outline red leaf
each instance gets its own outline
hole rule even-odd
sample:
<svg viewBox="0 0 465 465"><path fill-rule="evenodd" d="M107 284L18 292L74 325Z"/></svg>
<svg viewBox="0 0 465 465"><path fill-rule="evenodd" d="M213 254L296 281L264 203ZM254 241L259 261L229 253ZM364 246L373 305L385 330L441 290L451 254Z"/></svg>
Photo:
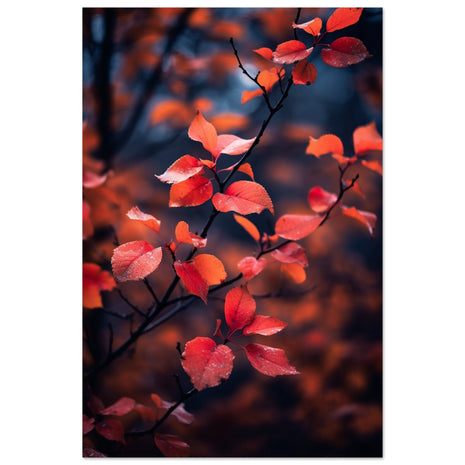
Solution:
<svg viewBox="0 0 465 465"><path fill-rule="evenodd" d="M376 215L370 212L359 210L354 207L349 207L341 206L342 213L359 221L366 225L368 229L371 236L373 236L373 230L375 226L377 218Z"/></svg>
<svg viewBox="0 0 465 465"><path fill-rule="evenodd" d="M95 420L94 418L90 418L83 414L83 436L94 429L94 424Z"/></svg>
<svg viewBox="0 0 465 465"><path fill-rule="evenodd" d="M216 159L221 153L229 155L239 155L245 153L251 147L254 142L256 138L248 139L243 139L237 136L233 135L219 135L217 145L213 154Z"/></svg>
<svg viewBox="0 0 465 465"><path fill-rule="evenodd" d="M288 324L274 317L259 315L255 315L255 316L251 323L243 329L243 335L248 335L257 334L267 336L277 333L286 327Z"/></svg>
<svg viewBox="0 0 465 465"><path fill-rule="evenodd" d="M306 32L314 36L318 36L320 32L322 25L322 21L321 19L317 17L312 20L309 21L304 23L298 24L293 23L293 28L297 28L302 29Z"/></svg>
<svg viewBox="0 0 465 465"><path fill-rule="evenodd" d="M199 254L193 258L193 263L197 270L200 274L202 278L206 281L209 286L214 285L221 284L225 280L227 275L224 266L220 260L216 256L209 254Z"/></svg>
<svg viewBox="0 0 465 465"><path fill-rule="evenodd" d="M200 111L198 111L188 130L188 135L191 139L202 143L203 147L208 151L213 154L217 143L217 132L214 126L204 118Z"/></svg>
<svg viewBox="0 0 465 465"><path fill-rule="evenodd" d="M136 403L135 403L134 399L126 397L122 397L116 402L110 406L101 411L100 414L105 415L113 415L120 416L124 415L128 413L134 409Z"/></svg>
<svg viewBox="0 0 465 465"><path fill-rule="evenodd" d="M184 403L182 403L170 414L175 417L182 423L187 424L191 424L194 420L194 415L189 412L186 409L185 411L185 407ZM167 409L171 408L176 403L162 400L162 408Z"/></svg>
<svg viewBox="0 0 465 465"><path fill-rule="evenodd" d="M202 204L211 198L213 193L213 187L211 181L207 178L201 175L197 175L179 183L173 184L170 190L170 196L169 207L180 207L197 206Z"/></svg>
<svg viewBox="0 0 465 465"><path fill-rule="evenodd" d="M313 47L307 49L305 44L297 40L291 40L286 42L279 44L275 50L272 55L272 61L279 64L291 64L304 59L312 53Z"/></svg>
<svg viewBox="0 0 465 465"><path fill-rule="evenodd" d="M287 239L296 240L301 239L307 236L317 229L324 217L321 215L293 215L287 214L279 218L275 227L276 234L281 237Z"/></svg>
<svg viewBox="0 0 465 465"><path fill-rule="evenodd" d="M337 68L346 67L350 65L358 63L371 56L363 43L358 39L350 37L342 37L331 43L329 48L325 48L321 50L321 57L324 62L329 65Z"/></svg>
<svg viewBox="0 0 465 465"><path fill-rule="evenodd" d="M376 128L375 122L374 121L364 126L361 126L356 129L353 134L354 151L357 156L362 156L372 150L383 150L383 144L382 139Z"/></svg>
<svg viewBox="0 0 465 465"><path fill-rule="evenodd" d="M309 85L315 82L317 78L317 70L315 66L311 63L305 60L302 60L295 65L292 71L293 80L295 84Z"/></svg>
<svg viewBox="0 0 465 465"><path fill-rule="evenodd" d="M316 186L311 189L308 194L308 202L311 209L317 213L321 213L326 212L329 208L333 206L337 200L337 195L326 191L320 187Z"/></svg>
<svg viewBox="0 0 465 465"><path fill-rule="evenodd" d="M149 214L144 213L136 206L128 211L126 215L131 219L139 222L150 228L158 233L160 228L161 221Z"/></svg>
<svg viewBox="0 0 465 465"><path fill-rule="evenodd" d="M100 422L95 426L95 430L101 435L107 439L122 442L123 444L125 443L124 436L124 429L122 424L119 420L108 418L104 419L106 420Z"/></svg>
<svg viewBox="0 0 465 465"><path fill-rule="evenodd" d="M260 234L257 228L251 221L244 217L234 214L233 215L233 216L236 222L240 224L250 235L254 240L258 242L260 239Z"/></svg>
<svg viewBox="0 0 465 465"><path fill-rule="evenodd" d="M190 232L189 230L189 226L185 221L180 221L177 225L175 231L176 240L180 243L192 244L194 247L199 248L205 247L207 243L207 239Z"/></svg>
<svg viewBox="0 0 465 465"><path fill-rule="evenodd" d="M87 308L101 308L103 305L100 293L100 291L113 289L116 285L115 281L109 272L101 269L99 265L92 263L83 263L83 306Z"/></svg>
<svg viewBox="0 0 465 465"><path fill-rule="evenodd" d="M266 258L262 257L257 260L256 258L251 256L247 256L240 260L237 266L243 275L246 281L250 280L259 274L265 267L267 263Z"/></svg>
<svg viewBox="0 0 465 465"><path fill-rule="evenodd" d="M177 436L169 434L165 434L155 433L154 440L157 446L162 453L166 457L189 457L190 453L190 446L184 442Z"/></svg>
<svg viewBox="0 0 465 465"><path fill-rule="evenodd" d="M253 50L254 52L258 54L264 58L271 61L273 52L270 48L264 47L261 48Z"/></svg>
<svg viewBox="0 0 465 465"><path fill-rule="evenodd" d="M332 134L327 134L316 139L310 136L309 139L309 144L306 150L306 154L312 154L318 158L322 155L329 153L343 155L344 151L343 145L339 137Z"/></svg>
<svg viewBox="0 0 465 465"><path fill-rule="evenodd" d="M382 166L379 161L375 160L371 161L361 160L361 164L367 168L380 174L381 176L383 173L383 171Z"/></svg>
<svg viewBox="0 0 465 465"><path fill-rule="evenodd" d="M185 350L182 355L182 365L184 369L189 376L195 388L200 391L208 387L213 387L218 385L224 380L228 379L232 371L234 356L230 348L224 345L217 345L212 339L205 337L198 337L186 343Z"/></svg>
<svg viewBox="0 0 465 465"><path fill-rule="evenodd" d="M266 375L274 377L278 375L287 375L300 374L294 367L290 365L286 356L284 350L253 343L247 345L245 348L246 354L249 361L256 370Z"/></svg>
<svg viewBox="0 0 465 465"><path fill-rule="evenodd" d="M227 277L222 262L215 256L207 254L199 254L191 262L182 262L178 260L174 263L175 271L182 281L187 290L192 294L199 296L207 304L208 289L210 285L220 284Z"/></svg>
<svg viewBox="0 0 465 465"><path fill-rule="evenodd" d="M85 445L83 447L83 457L108 457L102 453L91 448Z"/></svg>
<svg viewBox="0 0 465 465"><path fill-rule="evenodd" d="M241 329L250 324L254 317L256 306L256 302L250 294L245 286L240 286L232 289L226 294L224 311L225 313L225 319L231 333Z"/></svg>
<svg viewBox="0 0 465 465"><path fill-rule="evenodd" d="M141 280L157 269L162 259L162 247L155 248L144 241L133 241L121 245L114 250L111 260L113 273L117 281Z"/></svg>
<svg viewBox="0 0 465 465"><path fill-rule="evenodd" d="M174 267L177 274L181 280L188 292L194 295L199 296L206 304L207 302L208 289L209 287L206 281L205 281L197 270L194 264L190 262L182 262L178 260L174 263Z"/></svg>
<svg viewBox="0 0 465 465"><path fill-rule="evenodd" d="M300 283L304 282L306 278L306 273L304 268L298 263L282 263L280 268L282 272L286 273L293 281L299 284Z"/></svg>
<svg viewBox="0 0 465 465"><path fill-rule="evenodd" d="M326 29L327 32L331 32L342 29L358 22L363 9L364 8L337 8L333 13L327 20Z"/></svg>
<svg viewBox="0 0 465 465"><path fill-rule="evenodd" d="M257 183L250 181L237 181L229 186L223 194L217 192L213 197L212 202L217 210L223 212L233 211L245 215L253 213L260 213L265 209L269 209L274 215L274 210L272 202L264 187Z"/></svg>
<svg viewBox="0 0 465 465"><path fill-rule="evenodd" d="M298 244L294 242L290 242L271 252L271 256L272 256L277 260L283 263L297 263L304 267L308 266L308 260L306 254L305 249Z"/></svg>
<svg viewBox="0 0 465 465"><path fill-rule="evenodd" d="M189 178L200 173L204 168L204 164L198 159L189 155L184 155L177 160L161 175L155 175L159 180L163 182L172 184L177 183L184 181Z"/></svg>

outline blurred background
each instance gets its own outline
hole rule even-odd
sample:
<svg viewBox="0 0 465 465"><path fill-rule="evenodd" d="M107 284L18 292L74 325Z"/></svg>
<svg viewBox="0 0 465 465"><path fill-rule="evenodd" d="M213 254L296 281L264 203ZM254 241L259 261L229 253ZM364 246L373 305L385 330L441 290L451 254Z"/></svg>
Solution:
<svg viewBox="0 0 465 465"><path fill-rule="evenodd" d="M154 178L185 153L207 159L207 151L186 136L188 127L198 108L220 133L234 134L244 138L255 137L268 111L261 97L241 105L242 91L256 89L239 69L229 41L232 36L242 62L252 75L273 65L251 51L263 47L274 49L280 43L294 38L292 24L297 14L297 8L83 9L83 172L103 182L85 182L83 260L109 270L115 235L120 243L141 239L160 246L156 233L124 216L133 205L162 220L161 234L169 241L179 220L188 221L192 231L200 232L211 210L209 202L197 208L168 208L169 187ZM289 325L277 335L244 337L244 343L254 342L282 348L301 375L270 378L253 370L242 352L237 350L233 373L226 383L199 393L186 402L186 409L195 415L194 424L184 425L170 417L160 432L178 435L191 446L192 457L347 457L382 456L382 176L358 164L348 172L348 177L358 174L363 197L349 190L342 203L375 213L378 218L373 237L361 223L345 216L335 216L300 243L307 251L309 265L305 282L298 284L280 272L278 264L271 264L249 284L249 291L257 297L257 313L278 317ZM308 190L317 185L337 194L339 174L337 162L330 156L318 158L304 154L309 138L332 132L342 139L346 157L353 154L352 131L373 121L382 135L382 9L365 8L358 23L329 35L328 42L345 35L361 39L372 56L361 63L340 69L327 66L314 51L311 57L319 76L312 86L294 86L250 159L256 181L266 187L275 205L275 218L268 211L247 217L262 231L272 235L275 219L286 213L310 213L307 201ZM152 392L171 402L178 399L175 373L187 388L190 382L182 371L176 346L198 336L211 336L223 311L225 289L209 299L207 307L199 301L138 341L134 348L92 380L91 390L108 405L125 395L149 406ZM132 311L115 291L102 293L104 308L84 309L83 327L86 338L92 342L92 354L84 343L84 370L93 365L93 357L105 357L111 323L115 348L129 336L130 323L118 316ZM215 253L223 262L230 278L236 275L239 259L257 252L254 242L229 213L220 215L209 233L206 253ZM151 456L159 454L149 436L121 444L105 441L91 444L111 456ZM118 286L140 309L149 306L152 298L142 283L123 283ZM174 275L168 259L148 280L161 295ZM334 9L302 8L298 22L308 21L317 16L326 20ZM141 422L136 413L121 418L128 429ZM309 44L312 37L299 29L298 39ZM280 95L277 87L270 96L275 103ZM248 179L238 172L235 179Z"/></svg>

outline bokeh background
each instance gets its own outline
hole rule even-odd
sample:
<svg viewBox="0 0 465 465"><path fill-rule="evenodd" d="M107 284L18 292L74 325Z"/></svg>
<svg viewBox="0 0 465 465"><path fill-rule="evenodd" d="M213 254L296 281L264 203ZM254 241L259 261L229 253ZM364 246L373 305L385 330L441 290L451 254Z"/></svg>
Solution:
<svg viewBox="0 0 465 465"><path fill-rule="evenodd" d="M241 105L242 91L255 89L239 69L228 39L233 37L243 63L252 75L271 66L251 50L265 46L273 49L280 43L294 38L292 26L297 8L83 9L83 170L108 175L103 186L82 189L89 213L84 222L83 260L108 270L116 233L118 241L146 240L155 245L158 239L152 231L131 221L124 215L133 205L163 220L161 233L170 238L179 219L187 221L193 230L201 230L211 210L208 204L194 208L168 208L169 187L154 178L184 153L207 158L205 150L187 137L187 129L198 108L220 133L232 133L244 138L254 138L268 112L261 98ZM365 198L349 190L343 202L377 214L378 219L373 238L360 222L338 215L301 242L310 260L305 283L297 284L279 272L279 265L271 265L250 283L250 291L257 296L257 313L277 317L289 323L287 329L271 337L255 336L253 341L282 348L301 375L269 378L253 370L242 353L237 352L232 377L219 387L208 389L189 399L185 407L196 416L193 425L184 425L170 418L160 431L178 435L191 446L192 457L349 457L382 455L382 180L380 175L357 164L347 175L360 174L359 184ZM274 219L286 213L308 213L307 192L316 185L337 193L339 174L336 161L329 156L317 158L304 154L309 138L332 132L342 139L347 157L353 153L352 134L356 127L374 122L382 135L382 9L365 8L357 24L331 34L331 41L343 35L360 38L373 56L359 64L337 70L323 63L317 53L311 58L318 71L317 81L311 86L293 86L282 110L275 117L250 160L257 182L266 187L276 208L275 218L268 212L248 217L263 231L273 235ZM212 336L217 318L222 318L225 290L209 300L207 307L200 301L139 340L130 353L119 359L92 381L92 390L108 405L125 395L149 406L151 392L173 402L179 394L173 374L178 374L186 387L190 383L182 371L176 346L198 336ZM115 348L129 336L129 323L120 317L131 310L114 291L102 293L104 309L84 309L83 330L93 345L94 354L103 358L108 346L108 323L113 327ZM229 214L220 215L209 233L207 252L221 257L230 278L237 274L237 261L255 252L254 242ZM151 456L159 454L150 436L121 444L85 439L110 456ZM142 283L124 283L119 288L142 309L152 300ZM148 279L161 294L173 277L168 260ZM329 17L333 9L302 8L299 22ZM137 413L122 418L128 428L139 425ZM84 369L92 366L93 358L84 344ZM298 40L307 41L310 37L298 30ZM271 99L278 99L279 90L275 89Z"/></svg>

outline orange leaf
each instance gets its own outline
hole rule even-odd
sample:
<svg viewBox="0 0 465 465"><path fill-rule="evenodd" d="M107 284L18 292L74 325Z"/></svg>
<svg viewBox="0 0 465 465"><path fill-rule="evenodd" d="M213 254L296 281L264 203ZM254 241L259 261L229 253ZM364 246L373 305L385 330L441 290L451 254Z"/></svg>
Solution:
<svg viewBox="0 0 465 465"><path fill-rule="evenodd" d="M364 8L337 8L333 13L328 19L326 25L326 32L332 32L347 27L358 22L363 9Z"/></svg>
<svg viewBox="0 0 465 465"><path fill-rule="evenodd" d="M130 219L137 221L143 224L158 233L160 228L161 221L149 214L144 213L136 206L129 210L126 214Z"/></svg>
<svg viewBox="0 0 465 465"><path fill-rule="evenodd" d="M264 58L271 61L273 52L270 48L265 47L261 47L263 48L256 49L252 51L258 54Z"/></svg>
<svg viewBox="0 0 465 465"><path fill-rule="evenodd" d="M172 185L170 191L170 196L169 207L178 207L197 206L202 204L211 198L213 193L213 187L211 181L207 178L201 175L197 175L187 179L184 181Z"/></svg>
<svg viewBox="0 0 465 465"><path fill-rule="evenodd" d="M296 240L301 239L307 236L317 229L324 217L321 215L291 215L287 214L280 217L277 222L275 228L276 234L281 237L287 239Z"/></svg>
<svg viewBox="0 0 465 465"><path fill-rule="evenodd" d="M321 19L317 17L312 20L309 21L304 23L298 24L293 23L293 28L297 28L302 29L306 32L314 36L318 36L320 32L322 25L322 21Z"/></svg>
<svg viewBox="0 0 465 465"><path fill-rule="evenodd" d="M315 186L309 191L308 196L308 202L311 209L317 213L321 213L325 212L334 205L337 200L337 195L326 191L319 186Z"/></svg>
<svg viewBox="0 0 465 465"><path fill-rule="evenodd" d="M359 210L354 207L349 207L341 206L342 213L359 221L366 225L368 229L371 236L373 236L373 230L375 226L377 218L376 215L370 212Z"/></svg>
<svg viewBox="0 0 465 465"><path fill-rule="evenodd" d="M243 91L241 99L241 104L245 104L246 103L252 99L260 96L263 95L263 91L261 89L257 89L257 90L250 91L246 90Z"/></svg>
<svg viewBox="0 0 465 465"><path fill-rule="evenodd" d="M343 155L344 151L342 142L339 137L332 134L327 134L317 138L309 137L309 144L306 150L306 154L310 154L315 156L318 158L322 155L330 153L335 154Z"/></svg>
<svg viewBox="0 0 465 465"><path fill-rule="evenodd" d="M361 164L367 168L380 174L381 176L383 173L383 171L382 166L379 161L375 160L371 161L361 160Z"/></svg>
<svg viewBox="0 0 465 465"><path fill-rule="evenodd" d="M312 53L313 47L307 49L305 44L297 40L291 40L286 42L279 44L275 50L272 55L272 61L279 64L291 64L304 59Z"/></svg>
<svg viewBox="0 0 465 465"><path fill-rule="evenodd" d="M113 273L117 281L141 280L158 268L162 258L162 247L155 248L144 241L133 241L121 245L114 249L111 260Z"/></svg>
<svg viewBox="0 0 465 465"><path fill-rule="evenodd" d="M282 349L275 348L259 344L248 344L245 348L247 358L256 370L266 375L274 377L278 375L289 375L300 374L294 367L290 365L285 353Z"/></svg>
<svg viewBox="0 0 465 465"><path fill-rule="evenodd" d="M358 63L371 56L363 43L358 39L350 37L341 37L330 44L330 48L325 48L321 50L321 59L327 64L334 67L341 68Z"/></svg>
<svg viewBox="0 0 465 465"><path fill-rule="evenodd" d="M382 139L376 128L375 122L374 121L364 126L361 126L355 129L353 135L354 151L357 156L363 156L371 150L383 150L383 144Z"/></svg>
<svg viewBox="0 0 465 465"><path fill-rule="evenodd" d="M177 127L182 127L189 123L192 117L192 110L182 101L173 99L169 99L160 102L155 105L150 113L149 122L152 124L157 124L166 121Z"/></svg>
<svg viewBox="0 0 465 465"><path fill-rule="evenodd" d="M274 210L272 202L264 187L257 183L250 181L237 181L229 186L223 194L217 192L213 197L212 202L217 210L223 212L233 211L245 215L253 213L261 213L264 209L268 209L274 215Z"/></svg>
<svg viewBox="0 0 465 465"><path fill-rule="evenodd" d="M305 249L298 244L294 242L290 242L281 246L277 249L271 252L271 256L280 262L289 264L292 263L297 263L303 267L308 267L308 260L306 254Z"/></svg>
<svg viewBox="0 0 465 465"><path fill-rule="evenodd" d="M251 235L254 240L258 242L260 239L260 234L257 228L251 221L244 217L234 214L233 213L234 220L238 223Z"/></svg>
<svg viewBox="0 0 465 465"><path fill-rule="evenodd" d="M208 285L215 285L220 284L226 279L227 275L223 264L216 256L209 254L199 254L193 258L193 263L197 270Z"/></svg>
<svg viewBox="0 0 465 465"><path fill-rule="evenodd" d="M356 156L350 157L346 157L342 155L336 154L332 154L332 157L337 160L337 162L341 165L346 164L344 163L351 164L352 164L357 161L357 157Z"/></svg>
<svg viewBox="0 0 465 465"><path fill-rule="evenodd" d="M189 457L190 453L190 446L179 438L178 436L169 434L161 434L157 432L154 437L155 444L165 457L180 457L182 458Z"/></svg>
<svg viewBox="0 0 465 465"><path fill-rule="evenodd" d="M207 239L190 232L188 224L184 221L180 221L177 225L175 231L176 240L180 243L192 244L194 247L199 248L205 247L207 243Z"/></svg>
<svg viewBox="0 0 465 465"><path fill-rule="evenodd" d="M192 260L188 262L182 262L179 260L174 263L175 271L182 281L187 290L192 294L199 296L207 304L208 286L219 284L225 280L227 276L222 263L217 257L207 254L199 254Z"/></svg>
<svg viewBox="0 0 465 465"><path fill-rule="evenodd" d="M284 69L278 70L279 69L274 67L269 70L265 70L260 72L257 78L258 83L265 88L267 92L271 91L273 87L278 81L284 77L285 71Z"/></svg>
<svg viewBox="0 0 465 465"><path fill-rule="evenodd" d="M180 182L184 181L193 176L198 174L203 171L204 165L201 161L196 158L189 155L184 155L177 160L161 175L155 175L160 181L171 184Z"/></svg>
<svg viewBox="0 0 465 465"><path fill-rule="evenodd" d="M211 339L207 337L198 337L186 343L181 362L184 369L189 376L195 388L199 391L209 387L213 387L218 385L224 380L229 378L233 367L234 356L230 348L223 344L218 345Z"/></svg>
<svg viewBox="0 0 465 465"><path fill-rule="evenodd" d="M226 294L224 310L225 314L225 319L231 333L241 329L250 324L254 317L256 307L256 303L252 296L249 293L246 286L240 286L232 289Z"/></svg>
<svg viewBox="0 0 465 465"><path fill-rule="evenodd" d="M217 145L213 154L214 158L217 158L221 153L229 155L239 155L245 153L253 144L256 138L248 139L243 139L237 136L233 135L219 135Z"/></svg>
<svg viewBox="0 0 465 465"><path fill-rule="evenodd" d="M191 139L196 141L201 142L204 148L211 153L213 153L217 144L217 132L214 126L204 118L200 111L198 111L188 130L188 135Z"/></svg>
<svg viewBox="0 0 465 465"><path fill-rule="evenodd" d="M306 277L306 273L305 270L300 264L296 263L282 263L280 268L282 272L286 273L293 281L299 284L305 281Z"/></svg>
<svg viewBox="0 0 465 465"><path fill-rule="evenodd" d="M192 262L182 262L179 260L174 263L174 267L177 275L178 275L188 292L199 297L207 304L207 298L209 285L203 278L195 266Z"/></svg>
<svg viewBox="0 0 465 465"><path fill-rule="evenodd" d="M276 318L267 316L259 315L255 315L255 316L251 323L243 329L243 335L248 335L257 334L267 336L275 334L283 329L288 325L284 322Z"/></svg>
<svg viewBox="0 0 465 465"><path fill-rule="evenodd" d="M87 308L99 308L103 307L100 291L112 289L117 285L109 272L101 269L99 265L92 263L83 263L83 306Z"/></svg>
<svg viewBox="0 0 465 465"><path fill-rule="evenodd" d="M238 168L237 172L242 172L249 176L253 181L254 179L254 174L251 165L248 163L244 163Z"/></svg>
<svg viewBox="0 0 465 465"><path fill-rule="evenodd" d="M295 65L292 72L293 80L295 84L309 85L315 82L317 77L317 70L315 66L311 63L306 60L302 60Z"/></svg>
<svg viewBox="0 0 465 465"><path fill-rule="evenodd" d="M237 266L243 275L246 281L250 280L260 273L265 267L267 263L266 258L262 257L257 260L256 258L251 256L247 256L240 260Z"/></svg>

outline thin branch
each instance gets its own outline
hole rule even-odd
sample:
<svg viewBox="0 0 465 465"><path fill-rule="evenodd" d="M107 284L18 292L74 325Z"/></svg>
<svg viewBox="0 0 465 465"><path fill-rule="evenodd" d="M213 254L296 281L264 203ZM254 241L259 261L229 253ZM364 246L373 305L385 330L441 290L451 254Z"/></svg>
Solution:
<svg viewBox="0 0 465 465"><path fill-rule="evenodd" d="M132 303L127 299L119 288L116 288L116 289L122 300L128 304L134 311L146 319L147 315L139 309L136 305Z"/></svg>
<svg viewBox="0 0 465 465"><path fill-rule="evenodd" d="M153 289L147 278L143 278L145 279L143 280L146 286L156 303L159 304L160 302Z"/></svg>
<svg viewBox="0 0 465 465"><path fill-rule="evenodd" d="M234 41L232 37L230 39L230 43L232 47L239 66L239 67L246 76L251 80L262 90L265 101L267 106L270 111L272 111L272 106L270 101L268 95L267 91L265 87L259 83L258 78L258 77L260 73L258 73L256 77L254 77L246 70L241 61L237 50L234 44Z"/></svg>

